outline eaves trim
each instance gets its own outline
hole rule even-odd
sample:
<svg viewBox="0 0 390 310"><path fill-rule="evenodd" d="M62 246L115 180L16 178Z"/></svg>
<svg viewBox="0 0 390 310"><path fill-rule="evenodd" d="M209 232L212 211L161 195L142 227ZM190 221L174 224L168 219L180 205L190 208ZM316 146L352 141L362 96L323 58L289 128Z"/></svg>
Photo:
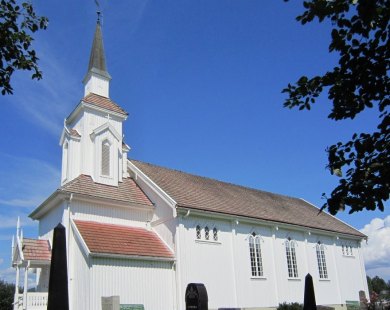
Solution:
<svg viewBox="0 0 390 310"><path fill-rule="evenodd" d="M184 216L190 210L190 215L207 216L211 216L226 220L236 220L248 223L258 224L260 223L267 226L276 226L282 228L292 229L303 232L316 232L335 237L334 236L351 238L359 240L366 239L362 233L362 236L351 234L344 233L332 230L321 229L314 227L293 224L285 222L281 222L264 219L233 214L210 211L188 206L178 205L178 213L182 213Z"/></svg>

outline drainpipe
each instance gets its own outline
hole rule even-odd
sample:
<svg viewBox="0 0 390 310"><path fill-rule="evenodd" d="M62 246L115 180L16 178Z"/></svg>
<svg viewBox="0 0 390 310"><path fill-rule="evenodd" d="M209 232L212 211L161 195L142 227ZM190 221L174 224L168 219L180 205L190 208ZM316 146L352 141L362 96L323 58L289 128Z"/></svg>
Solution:
<svg viewBox="0 0 390 310"><path fill-rule="evenodd" d="M71 203L73 199L73 193L71 193L67 205L68 214L67 241L67 260L68 280L68 291L69 297L68 295L69 300L69 304L71 301L72 293L70 289L69 288L71 280L72 280L70 266L70 249L71 245L70 243L71 219ZM70 307L72 307L71 304Z"/></svg>

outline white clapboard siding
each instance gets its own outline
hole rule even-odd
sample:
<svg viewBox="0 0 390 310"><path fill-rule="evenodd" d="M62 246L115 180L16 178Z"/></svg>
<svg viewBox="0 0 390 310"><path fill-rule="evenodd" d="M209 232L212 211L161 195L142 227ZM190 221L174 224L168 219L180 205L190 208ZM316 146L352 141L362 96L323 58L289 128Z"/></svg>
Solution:
<svg viewBox="0 0 390 310"><path fill-rule="evenodd" d="M160 310L175 309L174 278L174 273L171 262L163 262L143 261L119 259L101 258L93 258L91 283L92 287L91 294L90 309L101 310L101 297L110 296L120 296L120 304L143 304L146 310Z"/></svg>
<svg viewBox="0 0 390 310"><path fill-rule="evenodd" d="M108 206L104 204L99 204L89 203L85 202L73 201L71 206L71 210L72 218L80 220L89 221L101 222L113 224L134 226L141 227L145 227L146 223L148 220L148 213L149 211L145 211L137 209L133 209L129 207L118 207Z"/></svg>
<svg viewBox="0 0 390 310"><path fill-rule="evenodd" d="M180 220L179 236L177 240L180 244L178 254L178 266L180 277L180 286L178 290L180 307L184 308L184 289L189 282L200 282L205 284L209 295L209 308L216 308L225 306L246 308L257 307L277 307L279 303L288 302L296 302L303 303L304 282L307 272L312 275L318 304L329 305L339 305L344 304L348 301L359 301L359 290L367 291L363 261L359 242L353 239L339 240L336 234L328 235L306 230L281 228L259 224L247 224L229 220L217 220L211 218L190 216ZM248 236L253 232L261 236L261 248L264 277L252 277L251 271ZM285 244L288 237L295 241L295 247L298 272L298 277L292 279L288 277L288 273ZM319 274L316 247L319 241L324 245L324 250L328 275L328 279L320 279ZM204 241L204 229L206 225L212 230L215 225L219 231L218 242ZM353 245L353 255L342 255L341 243ZM202 229L202 240L196 240L196 228L198 224Z"/></svg>
<svg viewBox="0 0 390 310"><path fill-rule="evenodd" d="M72 310L77 310L94 309L90 307L91 280L90 267L90 259L82 248L82 246L74 235L72 230L71 237L71 248L69 258L69 269L68 271L70 287L69 294L70 306Z"/></svg>

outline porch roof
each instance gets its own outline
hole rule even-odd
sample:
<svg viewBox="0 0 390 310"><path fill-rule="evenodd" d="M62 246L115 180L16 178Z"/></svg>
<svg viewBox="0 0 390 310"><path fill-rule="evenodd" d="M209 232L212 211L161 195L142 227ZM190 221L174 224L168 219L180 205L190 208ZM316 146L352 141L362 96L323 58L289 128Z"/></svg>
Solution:
<svg viewBox="0 0 390 310"><path fill-rule="evenodd" d="M30 260L31 261L50 261L51 259L51 249L50 244L48 240L43 240L35 239L23 238L22 245L22 249L24 260L26 261Z"/></svg>

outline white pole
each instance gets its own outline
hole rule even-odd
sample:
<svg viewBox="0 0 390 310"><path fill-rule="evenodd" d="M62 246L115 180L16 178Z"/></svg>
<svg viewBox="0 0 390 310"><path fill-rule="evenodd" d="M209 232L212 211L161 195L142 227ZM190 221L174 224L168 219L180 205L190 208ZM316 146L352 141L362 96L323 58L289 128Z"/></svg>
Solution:
<svg viewBox="0 0 390 310"><path fill-rule="evenodd" d="M20 275L19 269L19 265L16 265L16 274L15 287L14 304L14 310L18 309L19 307L18 303L19 297L19 273Z"/></svg>
<svg viewBox="0 0 390 310"><path fill-rule="evenodd" d="M28 273L30 262L29 260L25 268L24 283L23 300L23 308L24 310L27 309L27 300L28 282Z"/></svg>
<svg viewBox="0 0 390 310"><path fill-rule="evenodd" d="M20 234L20 217L18 217L17 220L17 232L16 233L17 237L20 237L19 232Z"/></svg>

